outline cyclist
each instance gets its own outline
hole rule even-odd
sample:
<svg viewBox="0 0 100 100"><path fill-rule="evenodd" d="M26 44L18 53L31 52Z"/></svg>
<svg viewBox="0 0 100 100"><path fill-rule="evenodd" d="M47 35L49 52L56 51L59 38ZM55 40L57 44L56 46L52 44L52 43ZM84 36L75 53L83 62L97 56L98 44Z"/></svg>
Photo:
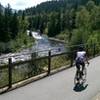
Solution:
<svg viewBox="0 0 100 100"><path fill-rule="evenodd" d="M77 70L78 71L80 71L80 64L82 67L82 74L83 76L83 71L85 67L85 62L86 60L87 64L89 64L88 59L86 52L83 47L79 47L79 49L76 54L76 61L75 59L76 63L75 62Z"/></svg>

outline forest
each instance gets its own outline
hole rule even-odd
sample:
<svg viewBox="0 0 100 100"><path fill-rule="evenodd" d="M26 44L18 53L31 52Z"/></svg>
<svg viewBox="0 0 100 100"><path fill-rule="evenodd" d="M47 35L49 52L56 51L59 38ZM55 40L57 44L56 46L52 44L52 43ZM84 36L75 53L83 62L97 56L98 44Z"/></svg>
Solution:
<svg viewBox="0 0 100 100"><path fill-rule="evenodd" d="M17 11L15 11L11 8L9 4L8 4L6 8L2 8L4 7L0 4L0 53L4 53L15 52L15 51L20 49L21 47L25 47L25 46L27 47L33 40L28 37L27 36L26 31L28 26L28 22L24 14L24 13L20 16L19 17Z"/></svg>
<svg viewBox="0 0 100 100"><path fill-rule="evenodd" d="M100 1L98 0L52 0L54 1L45 2L40 4L35 7L31 8L29 8L24 11L26 16L28 17L29 26L27 27L31 30L35 30L40 29L41 33L47 34L49 37L53 37L65 40L67 44L73 45L89 43L87 44L91 45L94 43L97 47L99 50L100 48L98 45L100 44Z"/></svg>
<svg viewBox="0 0 100 100"><path fill-rule="evenodd" d="M28 8L24 10L14 11L13 11L8 3L7 8L6 6L5 10L3 10L1 4L0 7L0 52L11 52L16 51L16 49L33 42L33 40L30 41L30 37L27 37L26 32L27 29L33 31L41 30L39 31L43 34L45 34L49 37L52 37L62 39L66 41L68 45L69 44L71 45L82 44L87 43L91 45L92 42L96 44L94 45L99 45L100 39L100 1L98 0L54 0L50 1L44 2L34 7ZM100 47L97 48L100 49Z"/></svg>

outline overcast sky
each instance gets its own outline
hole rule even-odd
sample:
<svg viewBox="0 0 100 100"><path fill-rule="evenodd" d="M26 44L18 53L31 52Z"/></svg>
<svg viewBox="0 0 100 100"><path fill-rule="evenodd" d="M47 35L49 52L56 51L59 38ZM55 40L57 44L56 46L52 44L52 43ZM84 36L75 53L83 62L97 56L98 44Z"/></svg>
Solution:
<svg viewBox="0 0 100 100"><path fill-rule="evenodd" d="M24 9L30 7L37 6L35 5L42 3L40 2L51 1L49 0L0 0L0 3L4 6L5 6L9 3L11 6L11 8L19 10L20 9Z"/></svg>

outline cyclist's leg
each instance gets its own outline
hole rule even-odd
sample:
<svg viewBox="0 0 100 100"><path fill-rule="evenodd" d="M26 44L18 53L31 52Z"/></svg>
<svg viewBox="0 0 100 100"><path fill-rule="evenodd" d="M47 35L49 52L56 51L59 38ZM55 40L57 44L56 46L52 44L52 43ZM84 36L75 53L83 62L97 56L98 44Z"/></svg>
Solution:
<svg viewBox="0 0 100 100"><path fill-rule="evenodd" d="M78 63L76 63L76 73L77 81L79 81L79 77L80 69L80 64Z"/></svg>
<svg viewBox="0 0 100 100"><path fill-rule="evenodd" d="M83 72L85 67L85 63L83 61L81 65L82 65L82 74L85 74Z"/></svg>
<svg viewBox="0 0 100 100"><path fill-rule="evenodd" d="M85 83L86 81L86 72L85 63L83 61L82 66L82 75L81 73L82 77L81 75L82 81L82 83Z"/></svg>

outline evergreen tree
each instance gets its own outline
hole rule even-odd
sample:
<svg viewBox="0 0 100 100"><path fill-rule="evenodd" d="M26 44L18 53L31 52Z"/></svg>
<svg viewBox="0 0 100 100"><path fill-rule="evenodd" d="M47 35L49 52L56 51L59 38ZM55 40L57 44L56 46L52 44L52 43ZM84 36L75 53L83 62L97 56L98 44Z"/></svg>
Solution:
<svg viewBox="0 0 100 100"><path fill-rule="evenodd" d="M28 23L24 13L23 11L23 15L20 17L19 18L19 32L21 33L25 33L28 27Z"/></svg>
<svg viewBox="0 0 100 100"><path fill-rule="evenodd" d="M13 33L11 35L12 39L15 39L18 34L19 30L19 24L17 16L17 13L15 12L12 17L11 22L11 27L10 25L11 29L11 33Z"/></svg>
<svg viewBox="0 0 100 100"><path fill-rule="evenodd" d="M9 5L5 8L4 19L4 30L2 38L3 38L4 42L8 42L11 38L11 26L10 28L12 16L12 11L10 5L8 4Z"/></svg>
<svg viewBox="0 0 100 100"><path fill-rule="evenodd" d="M3 34L4 30L4 17L2 11L2 7L0 3L0 41L3 41L4 38L2 37L4 33Z"/></svg>

